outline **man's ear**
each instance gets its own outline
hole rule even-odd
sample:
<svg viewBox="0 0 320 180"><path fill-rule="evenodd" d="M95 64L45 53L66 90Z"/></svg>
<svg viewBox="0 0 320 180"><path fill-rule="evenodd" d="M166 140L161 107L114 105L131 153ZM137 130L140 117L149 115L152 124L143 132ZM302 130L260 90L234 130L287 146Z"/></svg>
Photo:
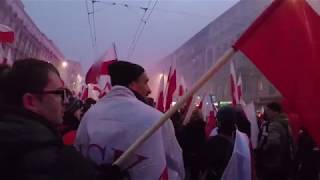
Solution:
<svg viewBox="0 0 320 180"><path fill-rule="evenodd" d="M34 95L30 93L27 93L23 95L22 100L23 107L28 110L35 112L37 112L38 108L38 101L39 101Z"/></svg>
<svg viewBox="0 0 320 180"><path fill-rule="evenodd" d="M136 83L134 81L132 82L128 85L129 89L135 90L136 92Z"/></svg>

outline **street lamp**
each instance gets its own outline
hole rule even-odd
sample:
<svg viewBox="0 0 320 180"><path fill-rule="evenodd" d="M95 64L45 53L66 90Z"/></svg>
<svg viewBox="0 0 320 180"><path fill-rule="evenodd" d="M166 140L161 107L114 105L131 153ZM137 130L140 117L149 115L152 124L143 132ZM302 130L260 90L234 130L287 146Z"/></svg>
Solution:
<svg viewBox="0 0 320 180"><path fill-rule="evenodd" d="M79 73L77 76L78 81L81 82L82 81L82 77Z"/></svg>
<svg viewBox="0 0 320 180"><path fill-rule="evenodd" d="M62 63L62 67L65 68L68 66L68 62L67 61L63 61Z"/></svg>

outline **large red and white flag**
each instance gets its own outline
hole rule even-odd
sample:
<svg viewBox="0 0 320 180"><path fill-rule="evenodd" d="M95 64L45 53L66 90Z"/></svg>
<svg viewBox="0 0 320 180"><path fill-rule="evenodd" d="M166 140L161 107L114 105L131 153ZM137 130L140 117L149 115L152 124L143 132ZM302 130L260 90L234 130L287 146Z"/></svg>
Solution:
<svg viewBox="0 0 320 180"><path fill-rule="evenodd" d="M85 114L77 132L76 142L75 145L84 156L94 161L98 164L112 163L140 136L149 128L160 119L163 114L151 107L137 100L134 94L127 88L120 86L115 86L107 96L103 98ZM131 180L141 180L145 179L152 180L180 180L184 179L184 169L182 155L182 151L175 137L172 122L168 121L158 130L144 143L136 150L135 154L124 163L121 168L129 173Z"/></svg>
<svg viewBox="0 0 320 180"><path fill-rule="evenodd" d="M164 76L165 75L161 74L159 86L159 89L157 98L156 107L159 111L164 112Z"/></svg>
<svg viewBox="0 0 320 180"><path fill-rule="evenodd" d="M314 137L318 144L320 144L320 113L317 112L320 105L320 98L319 94L320 90L320 60L320 23L319 8L320 1L292 0L274 0L272 3L262 14L241 37L235 44L234 48L243 52L257 67L274 85L281 93L285 99L289 103L294 114L297 114L299 119L303 120L303 125L310 133Z"/></svg>
<svg viewBox="0 0 320 180"><path fill-rule="evenodd" d="M0 25L0 43L13 43L14 41L14 31L9 27L5 25L1 24Z"/></svg>
<svg viewBox="0 0 320 180"><path fill-rule="evenodd" d="M232 61L230 64L230 83L232 100L232 104L235 105L239 104L239 98L238 89L237 82L237 78L235 70L234 64Z"/></svg>

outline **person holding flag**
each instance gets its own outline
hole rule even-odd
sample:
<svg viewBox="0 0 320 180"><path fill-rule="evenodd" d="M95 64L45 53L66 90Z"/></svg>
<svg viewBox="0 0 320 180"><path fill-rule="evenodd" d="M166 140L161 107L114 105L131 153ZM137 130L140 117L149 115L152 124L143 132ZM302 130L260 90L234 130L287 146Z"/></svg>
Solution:
<svg viewBox="0 0 320 180"><path fill-rule="evenodd" d="M158 121L162 115L160 111L148 105L144 102L145 97L150 93L150 89L148 85L148 78L143 67L129 62L121 61L117 61L109 66L112 87L111 91L85 114L78 130L75 146L81 151L83 155L93 160L99 164L113 162L145 131ZM137 150L132 157L121 166L122 170L128 171L129 175L132 180L139 180L143 179L154 180L162 179L167 180L180 180L184 179L184 169L181 149L176 139L172 123L168 121L145 142Z"/></svg>
<svg viewBox="0 0 320 180"><path fill-rule="evenodd" d="M236 113L233 107L226 106L220 109L217 114L218 129L216 134L208 139L205 150L203 158L204 164L204 172L202 176L203 180L232 180L236 179L243 180L251 180L251 157L250 153L249 140L246 134L241 132L236 129Z"/></svg>

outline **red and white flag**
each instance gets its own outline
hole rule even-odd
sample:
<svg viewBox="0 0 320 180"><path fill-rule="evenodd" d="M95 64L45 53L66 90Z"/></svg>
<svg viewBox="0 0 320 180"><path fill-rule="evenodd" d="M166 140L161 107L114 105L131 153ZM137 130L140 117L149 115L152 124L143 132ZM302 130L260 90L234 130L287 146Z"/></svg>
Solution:
<svg viewBox="0 0 320 180"><path fill-rule="evenodd" d="M14 41L14 31L9 27L5 25L1 24L0 25L0 43L13 43Z"/></svg>
<svg viewBox="0 0 320 180"><path fill-rule="evenodd" d="M165 111L169 110L173 101L173 99L177 86L177 73L174 65L171 67L170 68L168 78L167 85L166 98L165 107Z"/></svg>
<svg viewBox="0 0 320 180"><path fill-rule="evenodd" d="M113 47L107 50L102 57L97 60L90 68L87 73L85 78L86 84L90 84L88 83L95 84L99 84L100 78L104 75L109 75L108 66L114 62L117 61L117 55L114 43L113 46Z"/></svg>
<svg viewBox="0 0 320 180"><path fill-rule="evenodd" d="M242 108L246 116L250 123L250 127L251 133L250 138L253 150L254 149L256 149L258 141L258 135L259 131L257 119L254 103L252 102L246 105L242 105Z"/></svg>
<svg viewBox="0 0 320 180"><path fill-rule="evenodd" d="M237 78L235 70L234 64L231 60L230 67L230 83L232 100L232 104L235 105L239 104L239 98L238 89L237 82Z"/></svg>
<svg viewBox="0 0 320 180"><path fill-rule="evenodd" d="M88 86L87 85L83 85L82 88L80 95L80 99L83 101L87 99L89 97Z"/></svg>
<svg viewBox="0 0 320 180"><path fill-rule="evenodd" d="M178 96L181 97L186 93L186 89L187 89L185 81L183 77L184 76L180 76L180 80L178 92Z"/></svg>
<svg viewBox="0 0 320 180"><path fill-rule="evenodd" d="M159 89L157 98L156 107L159 111L164 112L164 76L165 75L161 74L159 86Z"/></svg>
<svg viewBox="0 0 320 180"><path fill-rule="evenodd" d="M222 175L221 180L234 180L235 178L241 180L251 180L252 178L251 158L250 145L249 139L248 139L247 135L237 130L236 133L235 141L233 151L229 161Z"/></svg>
<svg viewBox="0 0 320 180"><path fill-rule="evenodd" d="M320 22L319 9L320 1L307 0L274 0L270 6L266 9L240 38L235 44L234 48L244 53L280 92L291 107L290 110L302 120L303 125L309 132L319 145L320 143L320 115L317 110L320 106L320 82L320 65Z"/></svg>
<svg viewBox="0 0 320 180"><path fill-rule="evenodd" d="M111 82L108 69L109 65L117 61L117 55L115 46L113 43L113 47L107 50L102 57L91 66L86 75L86 76L85 80L86 84L93 84L94 86L98 86L101 91L100 95L97 97L102 97L106 94L111 90Z"/></svg>
<svg viewBox="0 0 320 180"><path fill-rule="evenodd" d="M160 119L163 114L149 106L136 99L135 95L128 88L121 86L114 86L109 94L103 98L85 114L80 124L77 134L75 146L84 156L94 161L98 164L112 163L140 136L149 128ZM180 180L184 179L184 168L182 156L182 151L175 137L172 122L168 121L158 130L144 143L136 150L135 154L124 163L121 168L129 173L131 180L141 180L145 179L152 180Z"/></svg>
<svg viewBox="0 0 320 180"><path fill-rule="evenodd" d="M95 100L97 100L101 98L101 94L104 92L99 88L99 86L95 84L87 84L82 87L82 92L80 98L81 96L81 100L85 100L89 98L91 98Z"/></svg>
<svg viewBox="0 0 320 180"><path fill-rule="evenodd" d="M206 95L204 98L203 103L204 101L202 108L203 116L206 123L205 132L207 137L209 137L209 136L212 131L216 126L216 117L217 109L212 102L209 95Z"/></svg>
<svg viewBox="0 0 320 180"><path fill-rule="evenodd" d="M246 105L246 101L245 103L243 96L244 91L243 90L243 85L242 78L240 75L238 79L237 86L238 98L239 104L242 104L240 105L244 106Z"/></svg>

